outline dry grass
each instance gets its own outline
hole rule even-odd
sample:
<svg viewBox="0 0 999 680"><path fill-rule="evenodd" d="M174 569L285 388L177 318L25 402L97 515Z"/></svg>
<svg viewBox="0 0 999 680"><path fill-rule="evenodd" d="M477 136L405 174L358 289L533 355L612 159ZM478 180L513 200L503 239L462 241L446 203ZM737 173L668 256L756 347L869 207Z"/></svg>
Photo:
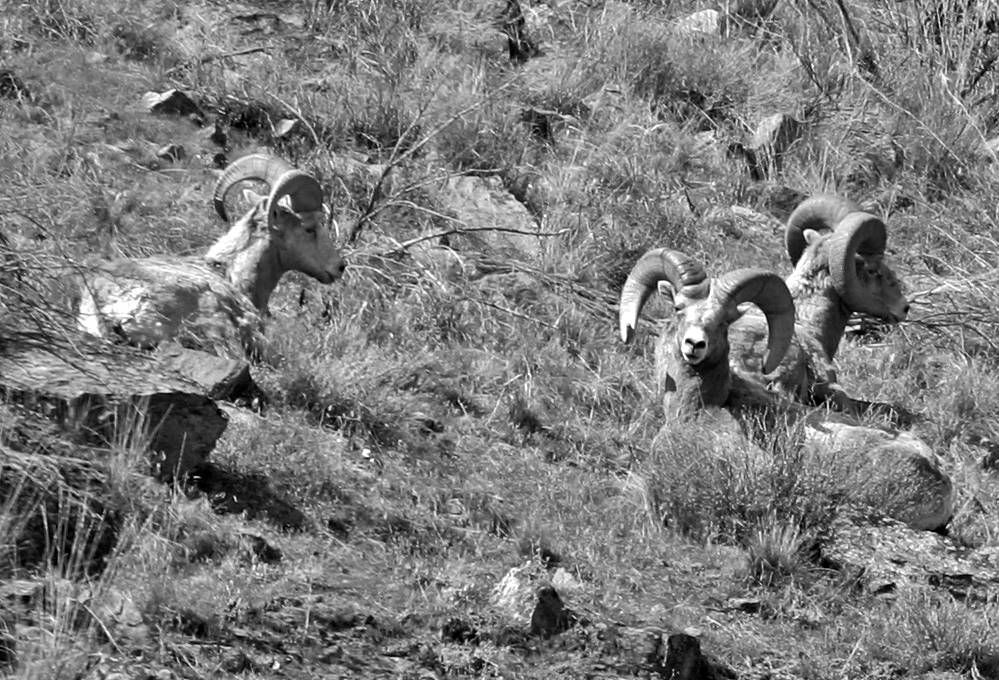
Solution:
<svg viewBox="0 0 999 680"><path fill-rule="evenodd" d="M238 415L213 455L216 468L190 489L156 489L133 474L143 427L127 422L96 483L80 498L36 450L5 453L0 484L0 566L5 577L83 576L99 543L92 535L113 513L118 539L89 579L95 592L127 592L149 630L145 641L129 641L109 620L83 616L70 598L57 598L16 629L21 677L66 678L114 670L139 677L167 668L177 675L269 677L277 666L294 675L611 676L615 645L582 626L564 649L516 637L490 603L491 590L508 569L529 559L562 566L580 582L566 603L593 624L703 629L703 646L740 672L770 669L803 678L915 676L936 671L997 678L994 604L953 601L935 593L899 595L894 604L857 592L814 563L813 545L842 499L846 472L811 459L792 431L775 432L764 451L710 422L660 433L649 338L622 349L614 333L617 291L635 258L648 247L680 247L718 272L747 264L788 271L780 240L707 215L711 208L736 204L779 215L783 190L844 192L889 219L891 256L913 299L912 321L880 337L848 340L839 355L839 378L860 397L898 402L923 416L916 430L941 456L958 489L954 535L969 547L997 542L996 471L981 467L999 433L995 271L999 247L995 164L981 143L996 133L994 39L982 3L962 13L946 2L782 2L764 26L739 28L726 37L676 37L667 25L694 3L524 3L546 56L513 66L492 5L473 1L251 3L246 11L216 2L50 0L17 4L0 21L0 53L31 95L0 100L0 307L6 319L48 330L71 327L72 274L91 256L202 252L222 231L209 210L215 117L228 127L227 157L266 147L315 172L329 191L350 267L343 282L329 288L289 275L271 301L271 352L254 375L272 398L266 415ZM420 250L442 233L461 238L464 226L444 215L443 181L459 172L495 178L524 201L548 236L533 259L465 250L442 262ZM806 123L777 176L754 183L729 148L775 111L795 114ZM210 124L142 112L140 95L174 86L193 94ZM14 539L41 520L52 550L30 561ZM377 183L338 170L346 153L388 167ZM478 645L441 640L442 625L455 617L478 631ZM169 164L148 151L171 142L185 146L185 158ZM274 128L281 118L298 120L300 132L281 139ZM727 610L731 597L759 603L757 611ZM922 20L940 7L939 26Z"/></svg>

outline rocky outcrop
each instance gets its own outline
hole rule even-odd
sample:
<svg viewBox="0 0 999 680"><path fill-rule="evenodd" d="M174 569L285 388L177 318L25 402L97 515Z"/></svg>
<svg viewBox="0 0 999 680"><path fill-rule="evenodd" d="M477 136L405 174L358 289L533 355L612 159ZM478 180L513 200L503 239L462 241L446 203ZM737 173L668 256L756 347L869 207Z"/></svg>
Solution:
<svg viewBox="0 0 999 680"><path fill-rule="evenodd" d="M153 354L106 344L82 335L42 334L14 329L0 329L0 392L8 400L54 422L74 443L105 447L115 442L147 443L150 473L164 481L183 475L206 461L228 421L210 396L228 393L249 376L246 364L179 347Z"/></svg>
<svg viewBox="0 0 999 680"><path fill-rule="evenodd" d="M850 500L875 508L917 530L938 530L945 527L954 514L954 488L949 476L942 470L932 449L920 439L906 432L889 431L832 420L830 413L826 420L809 422L806 432L806 441L816 448L820 458L830 457L830 465L841 466L845 473L844 486Z"/></svg>
<svg viewBox="0 0 999 680"><path fill-rule="evenodd" d="M886 593L905 588L924 587L943 588L958 597L984 597L999 590L999 556L984 549L974 550L963 548L950 539L935 533L915 530L896 520L885 518L875 518L856 511L841 514L833 523L820 548L821 558L826 564L854 577L867 592Z"/></svg>
<svg viewBox="0 0 999 680"><path fill-rule="evenodd" d="M455 234L447 237L448 243L458 251L471 250L495 257L515 256L532 258L540 253L542 240L541 230L529 210L507 190L499 178L489 177L458 176L450 178L438 193L438 201L445 212L452 216Z"/></svg>

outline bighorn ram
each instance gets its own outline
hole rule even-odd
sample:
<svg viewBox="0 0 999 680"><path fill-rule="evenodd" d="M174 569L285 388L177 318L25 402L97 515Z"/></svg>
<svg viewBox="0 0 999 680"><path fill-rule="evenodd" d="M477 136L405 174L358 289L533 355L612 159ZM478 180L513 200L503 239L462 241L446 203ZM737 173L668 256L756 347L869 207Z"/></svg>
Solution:
<svg viewBox="0 0 999 680"><path fill-rule="evenodd" d="M756 382L746 380L729 366L729 327L741 314L739 304L754 303L765 313L768 329L764 369L768 372L776 368L792 342L794 329L794 304L785 282L775 274L757 269L741 269L724 275L713 281L708 279L701 265L680 251L656 249L644 254L632 269L621 292L619 321L622 340L627 343L632 339L641 309L655 287L671 300L677 317L673 325L675 332L663 335L656 347L656 383L663 392L664 409L671 419L688 417L708 405L738 409L769 406L773 401L772 395L760 395L761 390Z"/></svg>
<svg viewBox="0 0 999 680"><path fill-rule="evenodd" d="M633 268L621 292L619 318L622 341L631 342L641 309L655 287L672 300L677 317L664 331L656 344L656 381L663 394L664 412L669 422L684 421L710 406L726 408L742 426L759 423L774 425L778 414L788 423L803 419L805 441L835 455L860 454L864 471L871 470L865 488L853 490L867 498L880 493L880 502L892 515L919 529L936 529L946 525L953 513L953 489L949 478L939 470L932 449L911 434L857 425L818 410L810 414L802 405L766 388L761 375L744 372L730 362L729 334L738 323L740 302L753 302L763 310L768 324L767 351L762 363L762 373L769 374L781 361L793 338L794 304L787 286L776 274L744 268L709 281L700 265L681 252L657 248L644 254ZM743 339L749 332L757 334L749 346L762 348L762 326L742 328Z"/></svg>
<svg viewBox="0 0 999 680"><path fill-rule="evenodd" d="M759 330L763 321L750 312L733 326L733 355L735 365L746 372L765 373L768 382L786 396L806 404L827 404L839 410L854 414L871 411L902 420L911 417L900 408L850 397L838 382L833 362L851 313L864 313L891 323L898 323L907 317L909 306L896 276L884 261L887 232L885 224L878 218L861 210L856 204L838 197L818 196L806 200L794 210L787 223L785 234L786 247L795 270L785 279L796 306L795 341L777 370L772 372L759 365Z"/></svg>
<svg viewBox="0 0 999 680"><path fill-rule="evenodd" d="M324 223L325 213L322 190L316 178L271 155L253 154L238 159L227 168L216 183L212 201L219 216L227 221L226 196L239 181L258 180L268 184L269 194L262 196L245 189L244 196L255 204L199 259L165 256L101 261L84 275L78 318L79 328L94 335L119 338L148 349L172 338L185 346L255 356L261 350L262 322L270 297L282 275L290 270L300 271L327 285L341 276L346 265Z"/></svg>

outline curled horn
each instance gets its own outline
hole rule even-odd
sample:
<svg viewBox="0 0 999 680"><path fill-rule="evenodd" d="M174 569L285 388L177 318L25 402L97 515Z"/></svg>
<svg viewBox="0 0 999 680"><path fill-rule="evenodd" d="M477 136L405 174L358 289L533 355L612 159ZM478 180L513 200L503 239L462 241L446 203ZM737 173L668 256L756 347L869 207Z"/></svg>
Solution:
<svg viewBox="0 0 999 680"><path fill-rule="evenodd" d="M242 157L230 164L220 177L215 186L213 193L213 201L216 212L224 221L228 221L228 215L225 205L225 199L229 191L238 183L245 180L255 179L265 182L271 191L278 184L278 180L285 174L295 169L292 165L280 157L267 154L251 154Z"/></svg>
<svg viewBox="0 0 999 680"><path fill-rule="evenodd" d="M830 275L834 287L849 308L855 311L877 314L884 314L883 305L868 298L861 289L856 270L856 256L869 257L877 257L884 254L886 245L887 231L885 224L876 216L862 212L854 212L845 217L837 226L835 234L827 241Z"/></svg>
<svg viewBox="0 0 999 680"><path fill-rule="evenodd" d="M626 344L632 340L640 312L646 301L659 282L666 281L673 287L677 297L700 298L707 296L707 284L705 272L699 263L682 252L660 248L647 251L634 265L621 291L619 311L619 321L621 338ZM677 306L680 301L675 299L673 304Z"/></svg>
<svg viewBox="0 0 999 680"><path fill-rule="evenodd" d="M795 308L793 299L783 279L774 273L755 268L745 268L729 272L715 280L712 292L723 309L730 314L734 314L738 305L745 302L750 302L758 306L765 314L768 324L768 344L767 355L763 364L763 373L769 373L776 369L790 347L794 336Z"/></svg>
<svg viewBox="0 0 999 680"><path fill-rule="evenodd" d="M819 231L828 231L836 229L838 224L850 213L860 211L860 207L852 201L838 196L822 195L807 199L795 208L788 220L785 230L785 241L787 252L793 265L796 265L806 246L803 232L807 229Z"/></svg>
<svg viewBox="0 0 999 680"><path fill-rule="evenodd" d="M292 169L282 175L274 185L268 200L268 223L270 227L274 225L279 206L279 200L284 196L289 196L291 200L291 209L295 212L304 212L319 211L323 209L323 194L322 189L317 179L311 175L298 169Z"/></svg>

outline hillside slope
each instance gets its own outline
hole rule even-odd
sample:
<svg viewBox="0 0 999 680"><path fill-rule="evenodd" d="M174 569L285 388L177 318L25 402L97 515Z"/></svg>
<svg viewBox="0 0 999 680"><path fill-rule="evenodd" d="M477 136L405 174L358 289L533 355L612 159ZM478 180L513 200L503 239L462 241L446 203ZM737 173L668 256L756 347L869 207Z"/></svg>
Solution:
<svg viewBox="0 0 999 680"><path fill-rule="evenodd" d="M0 594L0 672L19 678L712 677L671 673L692 633L719 678L999 677L999 608L995 583L942 567L923 578L874 581L830 552L844 523L883 527L914 560L935 550L971 560L983 574L999 573L999 304L996 133L996 20L975 2L959 13L949 2L733 2L717 33L689 32L674 21L707 7L688 2L419 0L51 1L14 3L0 18L0 302L5 322L70 333L74 274L93 257L202 253L224 231L209 202L220 168L247 152L269 150L316 174L328 195L348 266L344 279L328 287L296 274L283 279L270 304L268 353L252 372L270 401L262 413L232 407L227 431L200 476L169 489L141 475L142 441L125 426L116 447L99 453L104 478L80 489L40 451L17 451L10 411L0 432ZM845 194L887 220L890 258L914 305L908 323L850 335L838 355L840 379L854 394L897 404L921 416L913 429L937 452L956 487L958 507L946 538L909 532L842 503L852 470L809 455L792 430L775 432L766 455L709 421L662 433L649 332L626 347L617 340L617 294L633 262L652 246L680 249L701 260L712 274L752 265L788 273L781 225L798 200L820 191ZM189 96L193 108L153 113L144 96L175 89ZM43 535L44 556L32 560L18 545L31 532ZM757 130L766 119L783 123L772 138ZM113 522L115 539L87 524Z"/></svg>

